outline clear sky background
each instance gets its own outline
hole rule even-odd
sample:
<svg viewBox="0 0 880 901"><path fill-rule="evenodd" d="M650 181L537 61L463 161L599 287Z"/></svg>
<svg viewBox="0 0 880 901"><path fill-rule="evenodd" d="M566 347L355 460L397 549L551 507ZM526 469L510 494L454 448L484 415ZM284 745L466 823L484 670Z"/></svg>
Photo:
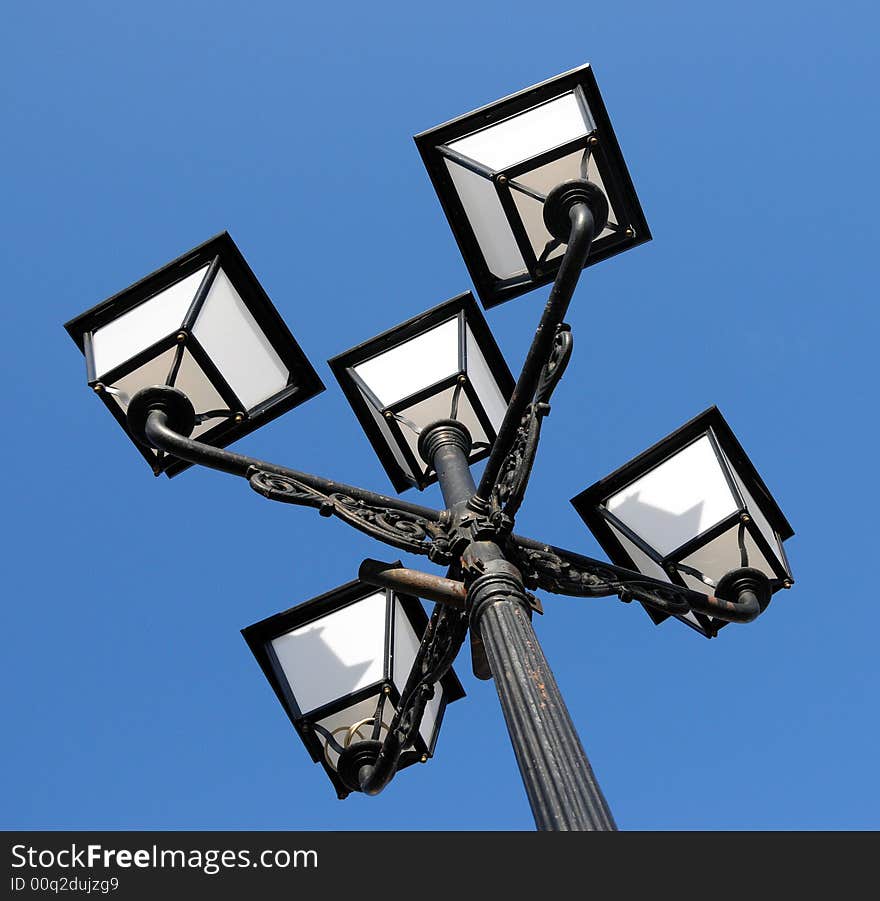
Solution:
<svg viewBox="0 0 880 901"><path fill-rule="evenodd" d="M456 668L469 696L448 709L434 761L401 773L380 797L340 800L300 743L239 633L240 628L349 580L365 556L395 558L395 552L313 511L266 502L240 480L204 470L157 480L88 388L81 355L61 327L67 320L221 230L228 228L327 386L327 392L238 443L245 452L386 492L391 486L324 361L472 285L411 138L412 134L587 61L593 65L655 240L586 271L569 312L576 352L555 397L518 531L595 556L602 554L568 499L713 403L720 407L798 533L787 545L797 584L752 625L729 627L711 642L673 621L656 628L637 604L547 596L537 630L618 823L623 829L874 828L880 826L877 632L872 574L877 560L877 276L878 12L869 2L558 3L534 6L493 3L84 2L10 5L0 39L4 378L3 477L2 827L11 828L531 829L532 821L492 684L474 680L466 653ZM518 371L547 295L544 289L489 311L488 320L513 371ZM439 504L437 489L408 498Z"/></svg>

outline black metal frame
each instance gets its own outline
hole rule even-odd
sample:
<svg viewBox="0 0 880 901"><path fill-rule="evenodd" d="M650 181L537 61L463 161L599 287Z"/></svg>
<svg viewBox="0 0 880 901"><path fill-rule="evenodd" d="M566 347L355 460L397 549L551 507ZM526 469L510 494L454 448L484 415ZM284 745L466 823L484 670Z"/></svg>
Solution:
<svg viewBox="0 0 880 901"><path fill-rule="evenodd" d="M511 217L512 200L509 195L509 179L560 157L571 152L575 145L586 147L589 138L594 137L599 141L592 149L612 207L619 217L619 231L595 242L585 265L591 265L651 239L651 235L595 79L591 66L587 64L521 91L416 135L414 139L435 189L483 306L489 308L553 281L562 259L557 257L538 268L530 242L525 235L518 213ZM501 280L490 271L443 159L451 155L443 148L455 140L567 93L581 91L596 130L585 138L537 156L491 175L507 212L515 238L528 268L528 277Z"/></svg>
<svg viewBox="0 0 880 901"><path fill-rule="evenodd" d="M93 387L116 420L126 431L156 474L176 475L191 465L172 457L158 455L135 440L128 431L125 413L109 392L100 390L175 346L190 352L229 408L229 416L199 436L200 441L219 447L225 446L322 392L325 387L229 234L224 231L68 322L64 327L86 357L88 384ZM193 335L191 329L218 269L222 268L289 372L288 387L250 411L244 409L234 392ZM91 337L93 332L208 265L208 269L180 326L167 336L102 376L98 383L91 351ZM186 335L182 343L177 340L178 332Z"/></svg>
<svg viewBox="0 0 880 901"><path fill-rule="evenodd" d="M427 470L424 463L416 459L398 421L393 415L458 384L461 376L467 376L465 322L469 326L492 374L506 401L510 400L515 380L471 292L465 292L330 359L328 363L396 490L401 493L414 485L421 490L437 481L436 473ZM437 382L386 407L374 395L353 368L455 317L459 319L458 370ZM471 381L468 377L462 386L488 438L489 447L475 449L469 459L472 464L488 456L496 436L495 429ZM399 465L376 421L367 408L370 403L380 418L390 411L392 418L385 418L386 425L415 476L411 478Z"/></svg>
<svg viewBox="0 0 880 901"><path fill-rule="evenodd" d="M732 529L743 527L773 569L776 578L770 581L773 592L793 584L792 573L782 543L795 533L738 440L716 406L712 406L615 471L572 498L571 502L612 562L629 569L639 569L632 557L618 540L611 526L620 531L662 569L673 584L689 587L676 567L697 550ZM604 507L605 501L704 436L708 438L737 505L736 511L665 555L653 548ZM780 553L773 551L752 516L743 523L743 517L749 510L728 466L728 460L775 532ZM680 614L676 617L710 639L726 624L694 611L699 626ZM669 615L645 605L646 611L656 624L663 622Z"/></svg>
<svg viewBox="0 0 880 901"><path fill-rule="evenodd" d="M383 589L359 580L354 580L242 629L241 633L313 761L321 764L341 799L350 793L334 767L328 764L325 754L326 742L314 731L313 724L373 697L379 702L388 686L387 701L397 710L405 685L398 685L394 678L394 600L398 600L416 636L423 637L429 620L418 598L387 588ZM385 641L382 679L312 710L301 710L271 645L272 640L285 634L383 591L385 595ZM443 692L430 742L426 742L416 729L412 754L402 755L398 770L432 756L447 705L466 696L464 690L451 667L440 681ZM389 567L399 566L399 562L385 564Z"/></svg>

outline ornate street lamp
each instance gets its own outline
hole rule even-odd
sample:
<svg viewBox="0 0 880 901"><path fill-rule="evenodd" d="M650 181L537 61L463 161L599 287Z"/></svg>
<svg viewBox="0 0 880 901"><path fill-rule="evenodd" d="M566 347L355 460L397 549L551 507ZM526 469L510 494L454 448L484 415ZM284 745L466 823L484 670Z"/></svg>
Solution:
<svg viewBox="0 0 880 901"><path fill-rule="evenodd" d="M490 307L552 281L565 251L565 239L545 219L545 201L554 189L568 182L589 180L607 201L607 212L597 229L586 266L646 241L651 237L590 65L585 65L417 135L415 140L483 304Z"/></svg>
<svg viewBox="0 0 880 901"><path fill-rule="evenodd" d="M403 698L418 695L422 710L420 721L398 744L408 747L396 760L396 770L417 762L426 762L433 753L446 705L465 695L451 668L436 685L407 684L429 619L415 597L356 580L248 627L241 631L313 760L322 765L341 799L360 787L357 781L360 760L365 754L369 763L400 725L401 718L396 715Z"/></svg>
<svg viewBox="0 0 880 901"><path fill-rule="evenodd" d="M735 594L749 584L764 608L775 591L794 583L782 543L794 532L718 409L712 407L625 465L572 499L574 506L611 559L619 565L702 592L708 585L720 598ZM678 617L707 637L713 637L726 622L692 611ZM646 608L657 624L667 616Z"/></svg>
<svg viewBox="0 0 880 901"><path fill-rule="evenodd" d="M142 388L157 385L177 386L190 399L197 416L192 435L205 443L222 447L325 390L323 385L229 235L225 231L65 324L65 328L85 355L88 382L124 429L131 399ZM156 474L174 475L187 466L146 444L136 443Z"/></svg>
<svg viewBox="0 0 880 901"><path fill-rule="evenodd" d="M397 490L439 482L445 507L439 510L226 450L223 445L322 390L321 384L227 235L219 236L66 326L86 356L90 382L157 472L174 473L194 462L244 478L265 498L319 510L395 548L422 555L447 569L445 576L367 560L357 581L243 630L246 638L301 737L339 792L379 793L399 769L432 753L444 705L462 694L451 665L470 633L476 674L493 679L530 804L539 829L614 829L614 822L533 629L531 615L542 607L530 591L640 601L658 618L675 615L711 634L724 622L748 622L763 612L772 591L792 580L781 544L792 531L717 411L710 411L575 500L615 563L595 560L513 532L554 388L567 367L574 342L564 318L583 267L650 238L590 68L585 66L422 134L416 139L484 305L489 307L552 280L551 291L515 385L477 305L465 293L335 358L329 363ZM427 626L417 598L436 602ZM486 458L479 486L473 482L471 464Z"/></svg>

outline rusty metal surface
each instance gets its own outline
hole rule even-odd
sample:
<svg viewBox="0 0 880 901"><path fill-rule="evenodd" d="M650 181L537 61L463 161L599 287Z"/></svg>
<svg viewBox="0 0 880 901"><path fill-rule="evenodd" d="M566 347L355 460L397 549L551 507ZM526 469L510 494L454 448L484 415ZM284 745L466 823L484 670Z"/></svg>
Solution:
<svg viewBox="0 0 880 901"><path fill-rule="evenodd" d="M361 564L358 575L361 580L375 586L388 588L429 600L441 603L460 609L465 609L467 592L464 584L444 577L386 563L371 559L367 559Z"/></svg>

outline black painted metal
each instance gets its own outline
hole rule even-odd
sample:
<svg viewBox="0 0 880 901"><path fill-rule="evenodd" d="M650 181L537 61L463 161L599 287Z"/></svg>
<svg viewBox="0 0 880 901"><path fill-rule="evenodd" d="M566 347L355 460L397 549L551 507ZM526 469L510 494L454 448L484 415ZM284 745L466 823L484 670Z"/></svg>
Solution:
<svg viewBox="0 0 880 901"><path fill-rule="evenodd" d="M558 328L550 354L541 372L534 400L526 409L512 445L502 464L491 495L491 507L514 519L524 497L537 451L543 419L550 413L549 399L555 387L566 369L573 345L570 329L563 323Z"/></svg>
<svg viewBox="0 0 880 901"><path fill-rule="evenodd" d="M586 203L577 203L569 209L572 227L568 245L535 335L515 387L499 432L483 473L477 493L483 500L489 500L505 460L514 445L526 409L533 401L540 382L541 374L552 351L557 332L562 323L589 252L594 232L594 218Z"/></svg>
<svg viewBox="0 0 880 901"><path fill-rule="evenodd" d="M465 560L466 570L480 574L470 583L471 626L482 638L509 734L537 828L543 831L615 830L616 825L584 751L557 684L532 627L520 573L503 556L496 544L478 541L471 546Z"/></svg>
<svg viewBox="0 0 880 901"><path fill-rule="evenodd" d="M439 522L442 517L441 512L396 498L389 497L354 486L298 471L202 443L179 434L169 427L166 412L157 409L147 417L143 433L147 443L187 462L201 464L217 470L249 479L252 469L290 478L327 495L338 494L391 510L397 510L414 514L430 522Z"/></svg>
<svg viewBox="0 0 880 901"><path fill-rule="evenodd" d="M464 610L466 605L467 590L462 582L384 562L367 558L361 564L357 575L361 581L380 587L390 588L395 591L414 595L421 598L452 606Z"/></svg>
<svg viewBox="0 0 880 901"><path fill-rule="evenodd" d="M484 307L489 308L553 281L556 274L557 259L529 275L500 279L490 271L458 193L448 165L448 145L490 124L501 121L570 91L574 93L583 108L585 121L591 123L591 133L578 142L570 142L546 154L541 154L492 175L505 175L509 180L546 162L571 152L572 144L586 145L595 159L604 187L621 228L598 237L587 261L589 266L652 238L591 68L587 65L505 98L415 136L415 141Z"/></svg>
<svg viewBox="0 0 880 901"><path fill-rule="evenodd" d="M66 323L64 327L85 355L90 386L99 375L104 385L111 387L114 380L132 372L145 362L176 345L179 331L187 332L186 344L233 413L244 412L246 416L227 418L203 432L200 437L203 443L224 446L310 399L324 390L323 384L231 237L225 231L191 250L117 294ZM220 266L235 288L244 304L289 372L288 384L284 389L250 410L244 410L218 369L208 358L187 328L198 309L192 304L183 322L158 342L107 373L95 373L93 356L89 351L92 333L167 288L203 268L210 269L217 258ZM178 459L158 460L149 449L137 444L138 449L158 476L163 471L170 477L186 469L188 464ZM99 395L116 420L125 428L125 416L120 406L104 391ZM201 284L206 290L213 273L207 272ZM197 295L194 300L200 303L204 298Z"/></svg>
<svg viewBox="0 0 880 901"><path fill-rule="evenodd" d="M454 511L462 509L474 494L475 486L470 470L468 460L472 442L467 429L462 423L451 420L444 420L427 427L423 432L419 441L419 451L424 461L432 467L437 474L444 500L448 508Z"/></svg>
<svg viewBox="0 0 880 901"><path fill-rule="evenodd" d="M470 541L462 558L472 630L481 636L519 767L538 830L578 830L615 829L614 822L582 747L559 690L531 626L529 604L521 576L493 541ZM420 443L420 452L435 466L446 506L457 512L466 506L475 489L467 458L467 432L457 423L445 421L426 431ZM367 779L376 779L375 773L368 770Z"/></svg>

